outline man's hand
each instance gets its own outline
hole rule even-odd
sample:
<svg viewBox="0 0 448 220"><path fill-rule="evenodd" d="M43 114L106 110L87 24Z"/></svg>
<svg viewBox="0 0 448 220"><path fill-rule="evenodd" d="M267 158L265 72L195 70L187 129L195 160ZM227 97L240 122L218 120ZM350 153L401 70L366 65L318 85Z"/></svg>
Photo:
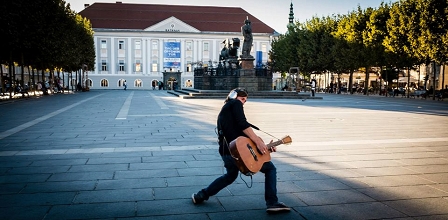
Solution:
<svg viewBox="0 0 448 220"><path fill-rule="evenodd" d="M274 152L276 152L276 147L275 146L270 148L269 147L269 151ZM273 140L271 140L269 144L273 143Z"/></svg>
<svg viewBox="0 0 448 220"><path fill-rule="evenodd" d="M258 149L261 154L264 154L268 153L268 149L266 145L263 140L262 140L259 136L255 142L256 145Z"/></svg>

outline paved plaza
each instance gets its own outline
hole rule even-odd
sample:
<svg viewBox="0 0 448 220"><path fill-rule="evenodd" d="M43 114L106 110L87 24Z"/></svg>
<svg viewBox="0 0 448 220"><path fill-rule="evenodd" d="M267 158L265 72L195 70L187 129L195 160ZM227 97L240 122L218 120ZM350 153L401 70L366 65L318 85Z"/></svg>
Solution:
<svg viewBox="0 0 448 220"><path fill-rule="evenodd" d="M292 208L288 213L266 214L264 198L264 175L259 173L252 177L241 176L234 183L202 204L192 205L191 194L205 187L225 171L217 150L215 128L216 118L224 99L183 99L170 95L166 91L118 90L109 91L93 90L85 93L61 94L0 103L0 219L167 219L198 219L203 220L238 219L404 219L448 219L448 103L430 100L354 95L320 94L322 100L278 99L250 99L244 106L248 121L264 130L255 132L266 141L291 135L293 144L278 146L278 152L272 154L272 159L277 168L278 198Z"/></svg>

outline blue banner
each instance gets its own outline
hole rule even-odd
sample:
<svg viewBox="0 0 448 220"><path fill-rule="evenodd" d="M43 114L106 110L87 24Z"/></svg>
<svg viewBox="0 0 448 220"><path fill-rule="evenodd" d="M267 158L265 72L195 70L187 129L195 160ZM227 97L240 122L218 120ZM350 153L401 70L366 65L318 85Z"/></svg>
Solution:
<svg viewBox="0 0 448 220"><path fill-rule="evenodd" d="M262 65L263 56L261 55L263 55L262 51L256 51L256 67L261 67Z"/></svg>
<svg viewBox="0 0 448 220"><path fill-rule="evenodd" d="M166 68L180 68L181 66L181 46L180 42L165 42L164 44L164 48L163 67Z"/></svg>

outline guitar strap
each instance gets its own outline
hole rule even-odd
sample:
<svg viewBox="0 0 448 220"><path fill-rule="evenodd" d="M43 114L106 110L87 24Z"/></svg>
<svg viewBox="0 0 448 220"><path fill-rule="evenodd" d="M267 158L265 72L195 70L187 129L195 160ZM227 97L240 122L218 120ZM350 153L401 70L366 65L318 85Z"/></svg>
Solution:
<svg viewBox="0 0 448 220"><path fill-rule="evenodd" d="M224 135L220 122L220 121L218 118L217 127L218 143L221 144L226 145L229 150L230 153L230 151L229 145ZM223 150L222 155L224 155L224 147L223 145Z"/></svg>

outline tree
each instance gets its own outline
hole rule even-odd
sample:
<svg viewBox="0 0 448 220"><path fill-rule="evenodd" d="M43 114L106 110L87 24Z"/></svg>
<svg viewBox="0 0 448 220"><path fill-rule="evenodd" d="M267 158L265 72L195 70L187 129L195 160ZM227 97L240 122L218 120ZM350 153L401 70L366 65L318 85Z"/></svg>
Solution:
<svg viewBox="0 0 448 220"><path fill-rule="evenodd" d="M16 61L20 66L29 66L40 69L43 75L43 70L48 69L53 72L62 68L67 71L70 71L81 68L82 64L88 65L89 69L93 69L95 57L93 38L93 32L89 21L76 14L64 0L37 0L33 1L21 0L14 1L6 1L0 7L0 22L5 25L0 26L5 45L0 52L0 60L2 64L11 64Z"/></svg>
<svg viewBox="0 0 448 220"><path fill-rule="evenodd" d="M416 10L421 12L419 19L419 28L418 37L410 39L411 43L419 46L415 46L416 49L421 56L427 57L427 60L431 60L439 65L443 65L448 59L448 46L447 42L448 36L448 0L417 0L415 4ZM434 70L434 77L433 84L434 88L433 93L433 99L435 99L435 90L436 74ZM408 2L413 2L415 1L405 0L406 5L411 4ZM442 90L444 85L444 79L442 79Z"/></svg>
<svg viewBox="0 0 448 220"><path fill-rule="evenodd" d="M390 13L390 18L387 22L387 27L389 34L384 41L384 45L387 52L391 52L393 55L388 57L391 59L392 68L406 68L408 71L408 84L410 75L409 73L411 68L415 65L419 64L419 60L422 60L421 56L416 52L415 47L411 44L413 35L413 28L412 28L415 23L415 17L412 16L419 12L415 9L415 1L405 1L401 3L394 3L391 8ZM408 90L408 97L409 95L409 88Z"/></svg>
<svg viewBox="0 0 448 220"><path fill-rule="evenodd" d="M341 55L335 57L336 64L335 66L339 69L344 69L349 72L349 88L351 93L354 92L350 89L353 87L353 74L355 70L362 66L361 60L363 59L359 56L362 56L362 51L363 47L362 42L362 36L354 30L358 27L356 22L357 20L358 12L351 11L349 15L340 16L340 19L338 23L337 30L334 34L337 40L337 44L336 46L337 50Z"/></svg>
<svg viewBox="0 0 448 220"><path fill-rule="evenodd" d="M386 23L390 16L390 7L382 2L378 9L372 11L367 22L365 31L363 33L363 42L366 47L369 48L370 57L373 59L371 64L377 67L381 67L380 70L384 66L391 66L387 64L387 55L383 44L384 40L388 34ZM386 78L382 77L382 79L388 79ZM380 85L381 83L381 77L380 79Z"/></svg>

